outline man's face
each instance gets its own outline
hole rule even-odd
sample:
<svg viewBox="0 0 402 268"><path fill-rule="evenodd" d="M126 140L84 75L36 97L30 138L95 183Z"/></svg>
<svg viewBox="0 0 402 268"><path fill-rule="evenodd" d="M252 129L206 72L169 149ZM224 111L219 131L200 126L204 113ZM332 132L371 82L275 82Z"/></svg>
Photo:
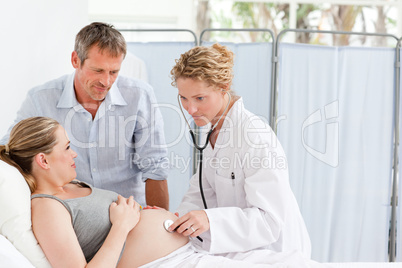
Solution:
<svg viewBox="0 0 402 268"><path fill-rule="evenodd" d="M72 62L73 66L76 70L74 81L75 92L78 102L90 104L91 103L96 103L104 100L108 92L115 81L118 75L124 56L123 54L116 57L111 56L107 51L100 51L98 47L95 45L88 51L88 57L82 65L75 50L72 55Z"/></svg>

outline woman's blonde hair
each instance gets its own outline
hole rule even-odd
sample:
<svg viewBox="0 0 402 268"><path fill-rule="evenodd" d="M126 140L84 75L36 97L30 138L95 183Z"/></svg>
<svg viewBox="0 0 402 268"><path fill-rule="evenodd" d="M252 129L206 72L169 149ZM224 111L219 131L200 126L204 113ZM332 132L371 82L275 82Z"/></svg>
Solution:
<svg viewBox="0 0 402 268"><path fill-rule="evenodd" d="M180 56L180 58L175 61L176 63L170 73L172 80L172 86L177 87L177 79L182 78L189 78L206 82L209 85L217 86L226 89L224 90L229 90L232 83L233 77L234 54L225 46L215 43L210 47L198 46L191 49Z"/></svg>
<svg viewBox="0 0 402 268"><path fill-rule="evenodd" d="M45 117L32 117L23 120L16 124L11 131L9 140L6 145L0 145L0 159L18 169L24 177L32 193L36 188L36 183L31 173L34 156L40 153L44 153L48 154L52 152L53 148L57 142L55 132L60 125L56 120Z"/></svg>

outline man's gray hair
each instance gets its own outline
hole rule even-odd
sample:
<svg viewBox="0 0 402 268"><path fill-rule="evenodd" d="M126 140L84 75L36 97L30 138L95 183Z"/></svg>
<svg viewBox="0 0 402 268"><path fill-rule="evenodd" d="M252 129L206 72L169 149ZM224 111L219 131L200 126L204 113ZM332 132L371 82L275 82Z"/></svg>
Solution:
<svg viewBox="0 0 402 268"><path fill-rule="evenodd" d="M82 65L88 57L88 53L89 49L95 45L99 48L101 52L105 51L115 58L121 55L121 54L126 55L126 43L124 38L120 32L113 27L113 25L108 24L99 22L95 22L82 28L76 36L74 49L77 53Z"/></svg>

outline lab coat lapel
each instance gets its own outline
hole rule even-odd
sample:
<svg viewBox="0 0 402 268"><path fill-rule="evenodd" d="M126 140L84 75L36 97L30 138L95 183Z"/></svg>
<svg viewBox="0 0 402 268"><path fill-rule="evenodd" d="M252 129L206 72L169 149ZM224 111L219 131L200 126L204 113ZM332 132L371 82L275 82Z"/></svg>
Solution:
<svg viewBox="0 0 402 268"><path fill-rule="evenodd" d="M235 141L233 139L236 133L232 133L238 128L234 127L238 124L239 116L239 112L240 114L243 106L242 98L238 96L238 98L226 115L220 131L213 150L213 156L216 156L217 152L221 149L226 148L233 148L238 145L232 143Z"/></svg>

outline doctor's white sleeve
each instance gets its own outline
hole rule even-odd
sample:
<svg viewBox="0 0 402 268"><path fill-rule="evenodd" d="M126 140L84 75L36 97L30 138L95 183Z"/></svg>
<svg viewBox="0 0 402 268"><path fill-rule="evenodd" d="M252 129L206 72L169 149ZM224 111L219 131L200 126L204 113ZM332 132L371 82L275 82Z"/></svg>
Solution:
<svg viewBox="0 0 402 268"><path fill-rule="evenodd" d="M213 254L236 252L241 252L259 248L266 248L277 251L282 251L299 250L309 257L311 249L310 240L302 218L295 198L289 184L287 165L285 168L259 168L243 167L244 177L244 189L247 207L246 208L234 207L224 207L214 208L206 210L210 224L210 230L209 234L211 243L200 244L203 249ZM285 155L281 147L278 148L268 148L264 149L248 148L246 152L256 157L265 157L271 150L278 155Z"/></svg>

